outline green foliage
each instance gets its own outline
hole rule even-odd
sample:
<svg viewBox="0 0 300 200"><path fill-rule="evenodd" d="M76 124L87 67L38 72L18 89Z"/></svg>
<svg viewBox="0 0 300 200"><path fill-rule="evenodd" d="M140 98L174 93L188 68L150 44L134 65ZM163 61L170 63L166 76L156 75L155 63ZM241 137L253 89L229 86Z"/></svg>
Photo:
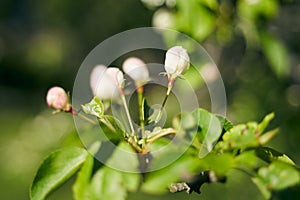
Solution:
<svg viewBox="0 0 300 200"><path fill-rule="evenodd" d="M243 37L247 44L247 48L250 50L262 50L271 68L278 77L286 77L290 70L289 58L287 48L280 38L275 38L272 34L272 30L268 28L268 24L277 17L279 12L280 2L276 0L262 0L250 1L246 0L228 1L222 1L192 0L188 1L184 0L177 0L175 8L167 5L166 8L158 8L157 13L162 12L169 16L170 23L162 24L161 26L182 32L190 36L199 42L215 40L219 44L219 48L226 50L227 45L230 44L239 37ZM180 39L179 37L167 35L164 39L171 44L173 44ZM159 21L159 15L154 15L154 21Z"/></svg>
<svg viewBox="0 0 300 200"><path fill-rule="evenodd" d="M79 172L78 173L76 181L74 185L73 184L74 199L76 200L89 199L89 192L88 190L90 181L91 181L92 174L94 162L94 155L99 149L101 145L100 143L96 142L95 142L89 150L90 154L86 157L86 159L83 164Z"/></svg>
<svg viewBox="0 0 300 200"><path fill-rule="evenodd" d="M292 166L288 164L283 162L276 161L272 163L269 166L260 168L258 171L257 177L254 177L253 180L258 186L259 189L261 190L263 195L268 199L271 197L271 191L274 190L280 190L299 183L300 179L299 176L299 172Z"/></svg>
<svg viewBox="0 0 300 200"><path fill-rule="evenodd" d="M184 113L176 117L173 121L174 128L166 128L156 127L146 132L146 137L139 140L122 129L122 123L112 116L104 115L101 107L102 103L95 99L83 107L87 114L96 115L101 126L108 138L102 138L91 147L88 154L86 150L77 148L61 150L50 155L42 164L32 184L31 193L32 199L43 199L53 190L68 179L81 167L73 188L75 200L91 200L112 199L125 200L129 192L135 192L139 189L146 193L157 194L162 194L168 191L168 186L173 193L185 190L189 193L194 191L200 194L202 185L207 182L224 182L232 169L238 169L250 175L253 181L266 198L270 198L272 190L280 190L299 183L299 169L289 157L263 145L269 141L275 134L274 130L265 132L269 123L274 117L274 113L267 115L260 123L254 122L249 122L245 124L234 125L224 117L213 114L203 109L199 108L190 113ZM93 155L97 153L100 147L100 142L113 141L117 145L108 159L95 172ZM174 186L183 186L177 191ZM147 174L139 170L150 170ZM117 137L110 135L119 135Z"/></svg>
<svg viewBox="0 0 300 200"><path fill-rule="evenodd" d="M32 184L30 191L30 195L32 200L39 200L43 199L52 191L58 187L71 177L81 166L85 161L88 155L86 150L75 147L71 147L59 150L50 154L41 164Z"/></svg>

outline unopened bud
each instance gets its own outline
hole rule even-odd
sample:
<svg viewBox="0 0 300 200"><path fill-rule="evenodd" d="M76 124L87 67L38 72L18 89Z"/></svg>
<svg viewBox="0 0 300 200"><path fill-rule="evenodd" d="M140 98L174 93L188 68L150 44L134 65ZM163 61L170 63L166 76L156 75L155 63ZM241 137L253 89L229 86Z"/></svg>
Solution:
<svg viewBox="0 0 300 200"><path fill-rule="evenodd" d="M149 79L149 72L147 68L145 63L140 59L135 57L131 57L127 59L126 59L122 67L124 72L128 74L135 82L137 86L140 86L146 83Z"/></svg>
<svg viewBox="0 0 300 200"><path fill-rule="evenodd" d="M72 107L69 101L69 98L67 94L63 88L55 86L49 89L47 94L46 99L48 106L52 108L57 110L61 110L67 112L71 111Z"/></svg>
<svg viewBox="0 0 300 200"><path fill-rule="evenodd" d="M111 77L111 78L115 83L118 87L123 87L124 77L123 72L119 69L115 67L111 67L107 69L105 73L109 76Z"/></svg>
<svg viewBox="0 0 300 200"><path fill-rule="evenodd" d="M96 65L93 69L90 75L90 86L94 95L95 95L96 91L97 91L97 87L100 87L100 81L104 74L107 68L106 66L102 65Z"/></svg>
<svg viewBox="0 0 300 200"><path fill-rule="evenodd" d="M174 79L179 76L184 74L189 68L190 64L190 59L188 55L187 50L180 46L176 46L169 49L166 54L165 63L165 69L169 77L169 78Z"/></svg>
<svg viewBox="0 0 300 200"><path fill-rule="evenodd" d="M111 67L113 68L108 68L102 65L97 65L92 71L90 77L90 85L94 95L98 97L102 100L106 100L113 99L117 96L118 92L118 88L122 87L124 80L123 73L117 68Z"/></svg>

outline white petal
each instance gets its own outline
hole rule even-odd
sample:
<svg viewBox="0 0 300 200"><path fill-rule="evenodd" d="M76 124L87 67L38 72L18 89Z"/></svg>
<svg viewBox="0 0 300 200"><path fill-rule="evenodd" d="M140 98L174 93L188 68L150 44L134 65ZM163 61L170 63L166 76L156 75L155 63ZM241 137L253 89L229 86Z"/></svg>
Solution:
<svg viewBox="0 0 300 200"><path fill-rule="evenodd" d="M122 67L125 73L126 73L135 81L139 83L144 83L148 81L149 79L149 72L147 68L145 63L140 59L135 57L129 57L131 58L126 59Z"/></svg>
<svg viewBox="0 0 300 200"><path fill-rule="evenodd" d="M103 65L96 65L91 72L90 77L90 86L94 95L95 95L96 86L97 87L98 87L100 83L100 81L102 77L103 76L105 71L106 71L107 67Z"/></svg>

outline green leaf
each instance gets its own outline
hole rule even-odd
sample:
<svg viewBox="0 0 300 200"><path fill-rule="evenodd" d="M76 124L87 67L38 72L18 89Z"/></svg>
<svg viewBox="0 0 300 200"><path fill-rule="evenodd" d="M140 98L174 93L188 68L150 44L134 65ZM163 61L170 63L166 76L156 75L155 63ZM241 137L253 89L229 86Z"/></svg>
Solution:
<svg viewBox="0 0 300 200"><path fill-rule="evenodd" d="M144 119L148 119L144 122L146 122L145 126L146 125L149 123L149 120L151 107L149 106L146 98L143 98L142 107L143 111L142 109L142 113L144 114Z"/></svg>
<svg viewBox="0 0 300 200"><path fill-rule="evenodd" d="M101 145L101 143L97 142L95 142L89 149L90 154L87 157L81 169L78 174L75 184L73 185L73 189L74 199L77 200L86 200L90 198L89 195L89 186L93 169L94 160L94 156L92 155L96 154L99 149Z"/></svg>
<svg viewBox="0 0 300 200"><path fill-rule="evenodd" d="M138 162L137 155L128 143L121 142L115 150L112 155L106 163L107 165L99 169L96 173L92 179L90 187L90 196L91 200L105 200L110 199L117 200L121 200L125 199L127 195L127 191L137 191L140 180L140 176L138 173Z"/></svg>
<svg viewBox="0 0 300 200"><path fill-rule="evenodd" d="M270 199L271 197L271 191L266 187L265 186L261 179L257 178L258 177L253 177L252 180L256 185L260 191L262 195L263 195L265 199Z"/></svg>
<svg viewBox="0 0 300 200"><path fill-rule="evenodd" d="M135 173L137 173L139 163L138 160L137 155L132 148L127 142L119 142L121 143L117 146L109 160L107 161L107 165L120 171Z"/></svg>
<svg viewBox="0 0 300 200"><path fill-rule="evenodd" d="M283 76L289 75L288 74L290 70L290 66L288 53L283 43L271 35L267 33L262 33L261 36L261 40L263 48L263 50L269 62L271 67L278 77L285 77Z"/></svg>
<svg viewBox="0 0 300 200"><path fill-rule="evenodd" d="M89 198L89 192L88 190L93 168L94 160L93 156L89 154L81 169L78 174L78 176L74 185L73 184L73 189L74 199L77 200L84 200Z"/></svg>
<svg viewBox="0 0 300 200"><path fill-rule="evenodd" d="M277 151L271 148L267 147L259 147L255 149L255 152L256 156L268 163L270 163L277 160L284 162L291 165L295 165L295 164L289 157L284 154Z"/></svg>
<svg viewBox="0 0 300 200"><path fill-rule="evenodd" d="M84 105L82 105L82 110L87 114L93 115L99 118L104 114L104 107L101 101L98 97L94 97L90 102Z"/></svg>
<svg viewBox="0 0 300 200"><path fill-rule="evenodd" d="M144 184L142 186L142 191L149 193L155 194L159 194L163 193L168 192L168 188L170 184L175 182L182 181L186 181L180 176L183 175L187 175L187 176L195 174L197 170L199 165L199 161L198 158L185 156L182 156L172 164L161 169L147 174Z"/></svg>
<svg viewBox="0 0 300 200"><path fill-rule="evenodd" d="M256 146L258 145L257 136L257 123L251 122L250 123L237 125L232 128L222 136L224 142L222 144L224 149L237 149L242 148L244 149L250 147Z"/></svg>
<svg viewBox="0 0 300 200"><path fill-rule="evenodd" d="M202 158L208 154L213 148L213 147L221 135L222 131L221 123L220 122L218 118L214 115L205 110L199 108L197 110L193 112L193 116L198 120L198 125L199 129L198 130L197 137L202 144L202 145L199 152L199 157Z"/></svg>
<svg viewBox="0 0 300 200"><path fill-rule="evenodd" d="M263 133L268 125L269 125L270 121L275 117L275 114L273 113L271 113L266 116L264 118L260 124L259 122L258 128L259 134Z"/></svg>
<svg viewBox="0 0 300 200"><path fill-rule="evenodd" d="M81 166L87 157L88 153L85 149L74 147L69 147L71 148L62 149L52 153L44 160L38 170L37 174L36 174L30 190L30 195L32 200L38 200L45 199L46 196L55 189L62 184L72 176Z"/></svg>
<svg viewBox="0 0 300 200"><path fill-rule="evenodd" d="M275 136L276 136L279 131L278 127L277 129L272 129L274 130L269 131L266 133L265 133L258 138L258 140L261 145L265 145L267 143Z"/></svg>
<svg viewBox="0 0 300 200"><path fill-rule="evenodd" d="M101 128L105 134L109 139L117 139L117 140L121 139L125 137L125 132L123 127L120 121L116 118L110 115L103 115L98 119L100 124Z"/></svg>
<svg viewBox="0 0 300 200"><path fill-rule="evenodd" d="M234 165L234 158L232 154L226 153L220 154L210 153L204 158L200 160L200 165L202 169L206 170L210 170L214 171L217 175L224 176Z"/></svg>
<svg viewBox="0 0 300 200"><path fill-rule="evenodd" d="M176 7L177 5L178 11L176 14L176 20L174 29L181 30L191 35L196 39L199 41L203 40L211 34L215 28L215 22L216 18L213 14L213 13L208 10L203 4L199 4L199 2L195 0L190 0L188 3L184 0L177 0Z"/></svg>
<svg viewBox="0 0 300 200"><path fill-rule="evenodd" d="M250 150L252 151L245 151L240 154L241 155L236 156L234 160L237 166L244 168L253 169L253 170L257 168L262 166L263 162L257 157L254 150Z"/></svg>
<svg viewBox="0 0 300 200"><path fill-rule="evenodd" d="M90 189L90 200L125 200L127 193L126 189L123 185L122 176L118 171L105 166L96 172L91 182Z"/></svg>
<svg viewBox="0 0 300 200"><path fill-rule="evenodd" d="M233 128L233 126L232 122L231 122L223 116L220 115L216 115L217 119L218 118L220 122L223 127L223 132L227 132L228 131L232 128Z"/></svg>
<svg viewBox="0 0 300 200"><path fill-rule="evenodd" d="M259 169L258 174L258 178L262 184L264 186L269 190L280 190L291 186L297 184L300 180L298 171L292 166L286 163L278 161L276 161L272 163L267 167L263 167Z"/></svg>

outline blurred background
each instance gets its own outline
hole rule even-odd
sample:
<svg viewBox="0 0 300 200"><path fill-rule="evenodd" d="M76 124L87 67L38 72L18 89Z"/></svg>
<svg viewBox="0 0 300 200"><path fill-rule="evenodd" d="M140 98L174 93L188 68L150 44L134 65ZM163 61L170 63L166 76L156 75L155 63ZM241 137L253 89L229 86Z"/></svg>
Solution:
<svg viewBox="0 0 300 200"><path fill-rule="evenodd" d="M216 63L221 73L226 88L227 98L228 118L236 124L252 120L258 121L269 112L275 112L276 118L271 126L280 128L280 134L268 145L287 154L300 165L300 37L300 2L295 0L163 0L125 0L121 2L116 0L87 1L55 0L48 1L2 0L0 4L0 152L0 189L1 199L16 200L29 199L28 189L35 172L42 158L55 149L78 142L72 117L65 114L53 116L45 103L46 90L53 85L59 85L71 91L79 67L84 58L94 47L107 38L122 31L138 27L153 26L169 28L185 33L202 44ZM275 194L275 199L296 199L300 197L300 187L296 186ZM71 199L71 180L48 199ZM207 191L201 196L194 196L195 199L218 199L209 188L205 187Z"/></svg>

